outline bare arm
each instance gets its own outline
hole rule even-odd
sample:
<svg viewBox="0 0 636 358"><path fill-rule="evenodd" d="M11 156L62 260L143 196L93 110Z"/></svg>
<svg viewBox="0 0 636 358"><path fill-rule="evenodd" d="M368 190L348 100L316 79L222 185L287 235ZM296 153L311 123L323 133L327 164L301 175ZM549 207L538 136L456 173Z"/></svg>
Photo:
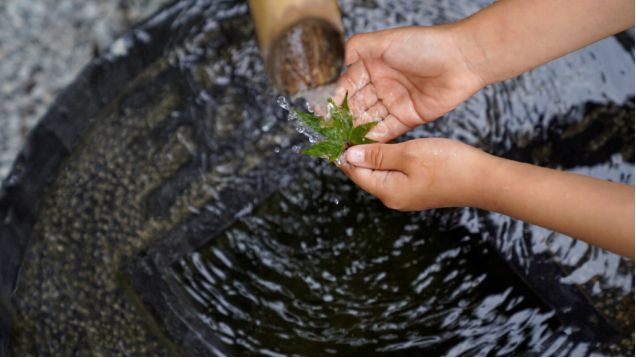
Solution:
<svg viewBox="0 0 636 358"><path fill-rule="evenodd" d="M628 257L634 258L634 187L561 171L543 168L509 160L488 156L482 168L489 168L482 173L484 180L476 191L473 206L501 213L541 226L554 230Z"/></svg>
<svg viewBox="0 0 636 358"><path fill-rule="evenodd" d="M369 138L386 142L421 124L432 121L451 110L488 84L513 77L530 69L632 26L634 19L634 0L501 0L470 17L449 25L405 27L355 35L347 42L345 61L350 66L340 79L334 100L339 104L347 92L356 122L381 121L369 134Z"/></svg>
<svg viewBox="0 0 636 358"><path fill-rule="evenodd" d="M382 118L372 134L376 140L387 141L422 123L430 121L451 110L483 86L512 77L634 25L634 0L502 0L457 23L443 26L404 28L354 36L347 44L347 63L353 64L341 79L340 99L348 92L358 113L373 113L372 119ZM448 206L472 206L495 211L555 230L629 257L634 257L634 187L510 161L480 154L459 143L438 139L427 139L391 145L358 146L350 148L346 157L349 164L342 168L352 180L392 208L402 210L418 210Z"/></svg>
<svg viewBox="0 0 636 358"><path fill-rule="evenodd" d="M510 78L599 40L624 30L634 25L634 0L629 0L502 0L455 24L454 29L456 33L455 40L469 66L482 80L485 85Z"/></svg>
<svg viewBox="0 0 636 358"><path fill-rule="evenodd" d="M363 189L376 196L390 208L407 211L454 206L470 206L497 212L565 234L628 257L634 258L634 187L561 171L539 167L496 157L459 142L438 138L429 138L409 141L397 144L376 144L353 146L345 154L346 163L342 168L347 175Z"/></svg>

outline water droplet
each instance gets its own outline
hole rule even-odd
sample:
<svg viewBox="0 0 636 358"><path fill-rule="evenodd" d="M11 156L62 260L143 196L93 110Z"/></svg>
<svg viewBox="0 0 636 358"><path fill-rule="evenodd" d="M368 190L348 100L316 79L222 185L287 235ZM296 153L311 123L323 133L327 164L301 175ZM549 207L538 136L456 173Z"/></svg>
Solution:
<svg viewBox="0 0 636 358"><path fill-rule="evenodd" d="M152 39L150 35L145 31L141 30L136 30L134 33L136 38L140 40L141 42L145 43L149 43Z"/></svg>
<svg viewBox="0 0 636 358"><path fill-rule="evenodd" d="M284 96L279 96L276 101L278 105L284 109L289 111L290 110L290 106L288 101L287 100Z"/></svg>

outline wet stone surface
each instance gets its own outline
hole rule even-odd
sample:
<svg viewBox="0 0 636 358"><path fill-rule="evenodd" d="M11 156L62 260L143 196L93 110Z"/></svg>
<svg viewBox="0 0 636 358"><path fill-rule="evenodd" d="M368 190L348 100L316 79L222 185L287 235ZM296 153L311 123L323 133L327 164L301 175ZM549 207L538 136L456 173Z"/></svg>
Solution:
<svg viewBox="0 0 636 358"><path fill-rule="evenodd" d="M133 292L128 290L120 271L126 262L189 215L200 210L229 187L241 186L240 177L263 161L263 154L274 153L275 148L290 143L289 134L294 129L277 126L279 132L260 133L257 121L244 122L245 110L267 105L249 92L263 86L264 76L250 76L259 66L245 61L260 61L256 47L252 46L252 57L243 55L240 61L232 61L233 50L242 51L241 47L227 44L226 53L210 62L208 55L179 57L179 49L170 51L146 67L121 89L113 101L96 113L93 122L61 166L42 201L32 243L21 271L19 288L14 298L16 313L12 351L17 354L116 355L174 354L182 350L169 341L144 310L139 308ZM252 77L239 86L216 86L215 82L225 83L220 76L212 76L213 69L245 72L236 75ZM219 42L213 40L224 30L222 25L200 32L194 40L210 46L209 53L217 54ZM245 19L247 10L243 6L237 9ZM232 34L240 39L252 33ZM187 61L187 71L179 69Z"/></svg>
<svg viewBox="0 0 636 358"><path fill-rule="evenodd" d="M0 103L0 181L7 175L17 154L24 144L28 132L42 116L62 89L70 83L90 60L109 49L110 45L132 25L148 16L169 1L165 0L125 0L109 1L89 0L85 1L63 0L56 1L38 0L5 0L0 3Z"/></svg>
<svg viewBox="0 0 636 358"><path fill-rule="evenodd" d="M15 293L11 297L13 317L10 352L20 355L165 355L169 354L322 355L348 354L465 355L542 355L633 354L634 263L563 236L503 216L470 209L433 210L422 213L395 213L356 188L335 168L293 153L299 140L264 72L246 5L240 1L179 1L125 35L114 49L90 65L42 121L5 183L0 198L0 263L0 299L12 288L18 258L26 251ZM409 133L410 137L445 136L461 140L501 156L631 184L634 178L634 61L628 45L611 38L513 80L488 87L442 119ZM399 25L444 23L468 16L487 2L341 1L346 35ZM8 326L0 316L0 334Z"/></svg>

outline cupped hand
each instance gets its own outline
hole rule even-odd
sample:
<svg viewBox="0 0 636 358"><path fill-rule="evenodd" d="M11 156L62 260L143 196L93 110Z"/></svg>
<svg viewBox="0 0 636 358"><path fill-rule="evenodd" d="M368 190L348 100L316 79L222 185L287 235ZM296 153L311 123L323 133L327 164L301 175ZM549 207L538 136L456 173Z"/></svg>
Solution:
<svg viewBox="0 0 636 358"><path fill-rule="evenodd" d="M378 141L385 142L403 134L418 125L434 120L450 111L482 88L485 84L477 73L473 71L463 55L462 50L458 44L465 43L465 39L460 39L452 24L432 27L406 27L356 35L347 41L345 55L345 64L350 66L341 77L333 100L340 105L347 92L350 105L357 125L371 121L380 121L367 137Z"/></svg>
<svg viewBox="0 0 636 358"><path fill-rule="evenodd" d="M414 211L442 207L475 206L483 201L481 187L486 184L483 179L487 176L484 168L493 168L492 163L485 163L491 156L475 148L453 140L438 138L426 138L413 140L396 144L385 144L381 143L353 146L344 153L345 163L340 167L349 178L364 190L377 197L389 208L404 211Z"/></svg>

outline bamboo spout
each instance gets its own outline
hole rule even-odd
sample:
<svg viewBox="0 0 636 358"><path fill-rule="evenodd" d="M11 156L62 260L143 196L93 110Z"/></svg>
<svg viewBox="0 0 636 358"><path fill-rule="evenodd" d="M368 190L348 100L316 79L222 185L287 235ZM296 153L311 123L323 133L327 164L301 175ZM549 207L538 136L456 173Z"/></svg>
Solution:
<svg viewBox="0 0 636 358"><path fill-rule="evenodd" d="M255 26L261 52L266 62L267 71L275 86L284 93L293 94L301 90L314 87L334 81L337 77L343 62L344 51L343 38L343 28L339 10L336 0L250 0L249 4L251 13Z"/></svg>

